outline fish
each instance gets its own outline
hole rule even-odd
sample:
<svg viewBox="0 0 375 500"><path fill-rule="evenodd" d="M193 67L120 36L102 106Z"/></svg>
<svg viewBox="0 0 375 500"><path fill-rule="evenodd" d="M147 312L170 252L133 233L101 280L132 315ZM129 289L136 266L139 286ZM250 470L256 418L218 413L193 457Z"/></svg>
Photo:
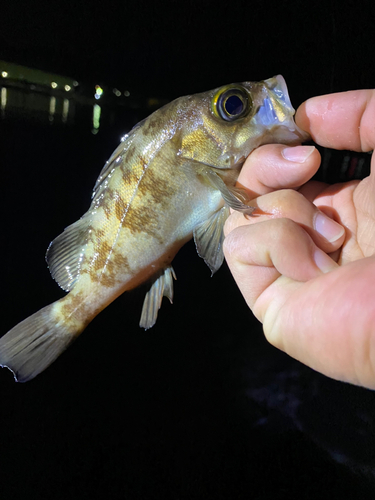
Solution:
<svg viewBox="0 0 375 500"><path fill-rule="evenodd" d="M255 208L249 205L249 195L235 184L246 157L256 148L267 143L299 144L309 137L294 123L294 112L284 78L279 75L259 82L247 82L225 85L210 91L178 98L159 109L138 124L125 136L104 166L95 184L89 209L80 219L67 227L48 247L46 259L51 275L67 295L40 310L14 327L0 339L0 366L11 370L16 381L26 383L48 367L82 332L102 310L124 292L149 281L150 287L145 297L139 325L147 330L155 324L163 297L173 300L173 281L176 277L172 265L173 257L187 241L194 238L198 255L203 258L213 275L223 263L223 226L232 208L250 217Z"/></svg>

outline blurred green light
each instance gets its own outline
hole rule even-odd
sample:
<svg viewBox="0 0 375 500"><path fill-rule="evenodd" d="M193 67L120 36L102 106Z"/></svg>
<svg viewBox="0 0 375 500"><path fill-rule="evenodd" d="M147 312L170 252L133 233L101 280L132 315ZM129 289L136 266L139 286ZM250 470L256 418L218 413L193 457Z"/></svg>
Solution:
<svg viewBox="0 0 375 500"><path fill-rule="evenodd" d="M101 108L98 104L94 104L93 109L93 133L99 129L100 125Z"/></svg>

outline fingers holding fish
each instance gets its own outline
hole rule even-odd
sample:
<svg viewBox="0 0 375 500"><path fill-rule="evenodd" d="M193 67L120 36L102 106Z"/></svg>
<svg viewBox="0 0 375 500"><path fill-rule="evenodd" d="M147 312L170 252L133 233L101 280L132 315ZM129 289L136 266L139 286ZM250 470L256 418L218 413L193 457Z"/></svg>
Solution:
<svg viewBox="0 0 375 500"><path fill-rule="evenodd" d="M322 146L337 149L346 149L354 151L370 151L374 149L375 145L373 131L373 118L375 110L375 89L366 89L319 96L306 100L298 109L296 115L296 123L311 134L313 140Z"/></svg>
<svg viewBox="0 0 375 500"><path fill-rule="evenodd" d="M283 300L284 294L279 294L278 289L281 284L284 290L293 291L301 285L337 267L336 263L316 245L308 234L300 225L288 218L266 220L256 224L236 227L227 237L224 242L224 253L231 271L247 303L259 320L263 322L265 311L271 303L274 307L280 308L279 300ZM273 300L269 299L271 293Z"/></svg>
<svg viewBox="0 0 375 500"><path fill-rule="evenodd" d="M259 195L267 193L276 189L287 188L296 188L304 184L315 174L319 167L321 158L317 149L313 146L300 146L290 147L280 144L268 144L255 149L248 157L243 166L238 179L238 184L250 191Z"/></svg>
<svg viewBox="0 0 375 500"><path fill-rule="evenodd" d="M262 322L270 301L270 294L274 297L280 297L275 301L273 297L272 303L279 307L279 300L284 300L285 295L276 293L275 288L282 284L292 291L303 283L313 279L337 267L336 262L328 255L338 250L345 240L345 229L339 224L320 211L317 207L296 190L288 189L266 194L252 201L251 205L256 206L259 214L249 218L237 212L232 213L225 224L224 254L233 275L249 306Z"/></svg>
<svg viewBox="0 0 375 500"><path fill-rule="evenodd" d="M256 225L267 220L278 219L289 219L301 227L309 236L316 245L326 253L332 253L339 249L343 243L345 238L345 229L339 224L322 212L312 203L308 200L300 193L291 189L285 189L263 195L250 202L250 205L255 206L256 210L252 217L246 217L242 214L238 212L233 212L227 220L224 229L225 235L228 237L233 230L241 226Z"/></svg>

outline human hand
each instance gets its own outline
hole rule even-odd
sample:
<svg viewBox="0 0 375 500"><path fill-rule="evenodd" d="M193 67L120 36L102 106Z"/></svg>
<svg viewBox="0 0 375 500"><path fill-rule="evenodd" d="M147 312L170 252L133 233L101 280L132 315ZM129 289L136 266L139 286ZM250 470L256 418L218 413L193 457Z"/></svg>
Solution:
<svg viewBox="0 0 375 500"><path fill-rule="evenodd" d="M281 145L268 145L256 149L246 161L238 182L253 194L254 199L250 204L259 208L262 215L248 219L236 211L228 218L225 229L224 253L232 273L246 301L255 315L263 324L264 332L269 342L312 368L333 378L375 389L375 160L373 155L370 176L361 181L353 181L331 186L309 180L319 167L320 156L316 149L309 146L286 147ZM316 143L326 147L359 151L372 151L375 145L375 90L361 90L312 98L301 105L296 114L296 122L303 129L309 132Z"/></svg>

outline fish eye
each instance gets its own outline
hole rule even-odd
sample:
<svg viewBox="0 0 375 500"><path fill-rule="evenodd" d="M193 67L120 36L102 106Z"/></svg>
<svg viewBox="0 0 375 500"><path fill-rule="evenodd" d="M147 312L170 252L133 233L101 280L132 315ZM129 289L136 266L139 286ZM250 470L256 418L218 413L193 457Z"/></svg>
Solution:
<svg viewBox="0 0 375 500"><path fill-rule="evenodd" d="M212 101L212 107L215 115L227 121L233 121L242 118L248 114L252 108L252 104L250 95L246 89L238 85L230 86L222 88L217 92Z"/></svg>

